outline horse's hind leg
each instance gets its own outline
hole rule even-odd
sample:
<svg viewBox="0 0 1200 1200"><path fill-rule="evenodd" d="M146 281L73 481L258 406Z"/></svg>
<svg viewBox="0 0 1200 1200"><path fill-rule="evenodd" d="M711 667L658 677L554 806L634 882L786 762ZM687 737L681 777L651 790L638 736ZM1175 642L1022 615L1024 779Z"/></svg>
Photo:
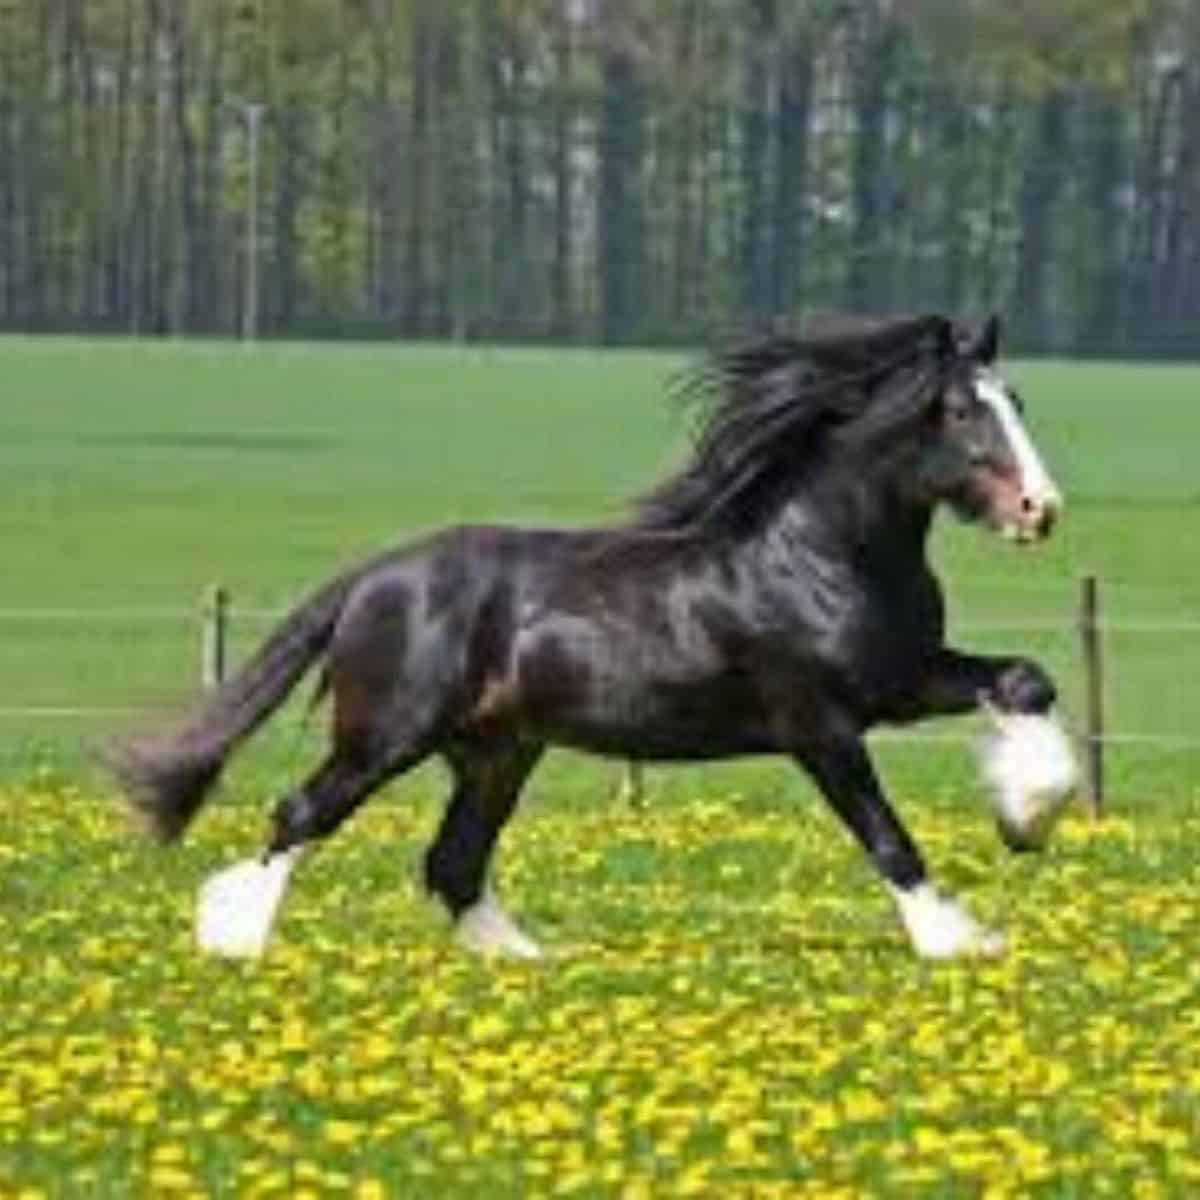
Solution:
<svg viewBox="0 0 1200 1200"><path fill-rule="evenodd" d="M370 756L350 755L337 748L307 781L275 807L273 835L263 856L237 864L210 878L202 889L197 915L196 936L202 949L228 957L257 957L264 951L289 875L306 843L330 835L381 783L418 763L425 754L416 750L380 752Z"/></svg>
<svg viewBox="0 0 1200 1200"><path fill-rule="evenodd" d="M289 874L304 845L330 835L384 782L418 764L434 749L455 682L458 657L444 636L437 642L427 629L421 636L422 654L414 659L408 650L413 639L405 622L412 608L411 597L399 584L390 591L367 595L347 605L328 651L327 668L332 701L332 748L329 756L301 787L283 799L275 808L273 833L262 858L230 869L211 880L202 893L197 932L202 946L226 955L253 956L262 952Z"/></svg>
<svg viewBox="0 0 1200 1200"><path fill-rule="evenodd" d="M444 752L455 779L451 800L435 839L426 855L425 872L427 888L444 902L455 922L460 943L479 953L501 952L524 958L541 957L540 948L518 928L486 891L487 868L498 836L513 811L521 789L543 752L543 746L509 739L501 741L457 744Z"/></svg>

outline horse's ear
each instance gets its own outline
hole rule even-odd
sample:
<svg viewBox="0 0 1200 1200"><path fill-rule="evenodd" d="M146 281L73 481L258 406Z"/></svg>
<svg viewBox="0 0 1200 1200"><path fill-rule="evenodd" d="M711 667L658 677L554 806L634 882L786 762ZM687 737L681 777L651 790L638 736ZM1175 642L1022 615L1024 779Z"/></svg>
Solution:
<svg viewBox="0 0 1200 1200"><path fill-rule="evenodd" d="M956 357L959 353L959 346L954 323L946 317L940 316L934 318L934 335L936 352L940 360L947 361Z"/></svg>
<svg viewBox="0 0 1200 1200"><path fill-rule="evenodd" d="M994 362L998 355L1000 335L1000 320L998 315L994 313L989 316L980 329L969 355L976 361L985 366L989 365Z"/></svg>

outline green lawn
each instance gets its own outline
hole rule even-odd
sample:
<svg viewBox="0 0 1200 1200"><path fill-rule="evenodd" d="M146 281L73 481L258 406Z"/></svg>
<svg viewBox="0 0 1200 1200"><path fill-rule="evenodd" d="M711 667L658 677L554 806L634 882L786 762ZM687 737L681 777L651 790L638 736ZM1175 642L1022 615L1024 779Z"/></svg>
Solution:
<svg viewBox="0 0 1200 1200"><path fill-rule="evenodd" d="M806 783L773 761L652 772L646 813L607 804L617 768L560 753L539 772L499 859L502 890L557 954L549 967L479 966L454 951L413 881L444 787L436 766L390 789L300 873L274 949L260 966L231 968L199 959L188 937L195 886L205 872L258 844L269 800L292 783L318 744L286 715L243 760L185 848L165 855L132 840L85 747L120 718L56 710L154 707L196 687L200 594L219 579L243 610L276 609L340 565L426 527L467 519L570 522L610 520L679 455L684 427L659 397L677 359L651 354L359 347L182 345L1 340L0 477L0 758L0 1195L26 1187L50 1195L537 1195L1049 1195L1195 1195L1200 1189L1199 913L1200 755L1200 632L1114 631L1106 637L1114 730L1178 740L1111 748L1113 820L1095 829L1076 815L1045 857L1011 858L989 830L965 746L881 742L884 774L942 881L1014 936L1014 951L998 965L923 966L909 955L880 887ZM1034 431L1068 496L1063 528L1047 547L1021 552L979 531L946 525L937 549L966 642L1036 652L1062 679L1069 716L1078 710L1079 672L1071 621L1079 575L1097 572L1112 622L1200 623L1199 486L1190 461L1200 435L1200 370L1044 363L1016 365ZM235 622L239 654L264 625L245 614ZM998 628L1051 620L1058 630Z"/></svg>
<svg viewBox="0 0 1200 1200"><path fill-rule="evenodd" d="M661 397L677 359L651 354L480 349L271 346L11 340L0 343L6 402L0 410L0 515L7 566L0 584L0 748L7 763L26 764L32 750L63 763L104 718L18 715L12 709L130 708L161 702L196 684L199 654L196 613L206 585L221 580L244 610L274 610L341 565L425 528L463 519L577 522L617 519L627 498L653 482L681 451L684 421ZM978 531L945 525L938 550L959 624L989 626L1046 618L1064 621L1061 632L969 631L977 644L1030 646L1053 665L1072 704L1079 692L1075 639L1069 628L1079 574L1099 573L1112 620L1200 621L1200 555L1193 554L1200 490L1184 449L1200 438L1200 373L1191 369L1045 363L1012 368L1028 397L1034 429L1068 494L1068 517L1052 543L1031 553L1013 549ZM1200 634L1141 633L1110 637L1112 722L1119 731L1187 738L1200 733L1193 690L1178 684L1200 670ZM263 627L246 617L235 624L239 652Z"/></svg>

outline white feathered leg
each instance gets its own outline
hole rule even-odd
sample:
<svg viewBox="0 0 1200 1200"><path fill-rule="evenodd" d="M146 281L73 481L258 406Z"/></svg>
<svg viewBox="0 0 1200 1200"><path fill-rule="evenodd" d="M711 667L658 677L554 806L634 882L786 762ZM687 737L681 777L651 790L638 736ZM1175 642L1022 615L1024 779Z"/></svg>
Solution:
<svg viewBox="0 0 1200 1200"><path fill-rule="evenodd" d="M964 956L996 957L1002 954L1007 946L1003 935L980 924L955 900L939 895L930 883L926 882L909 889L890 887L915 950L922 958L945 959Z"/></svg>
<svg viewBox="0 0 1200 1200"><path fill-rule="evenodd" d="M240 958L258 958L264 951L291 872L300 855L300 846L266 858L247 860L225 869L210 877L201 888L196 919L196 940L201 949L223 957Z"/></svg>
<svg viewBox="0 0 1200 1200"><path fill-rule="evenodd" d="M1003 839L1014 849L1040 849L1045 844L1078 781L1078 770L1070 742L1058 719L1054 715L1010 714L988 707L994 728L980 745L981 770L990 790L994 814Z"/></svg>
<svg viewBox="0 0 1200 1200"><path fill-rule="evenodd" d="M456 926L457 939L462 946L484 956L502 954L525 959L539 959L544 955L538 944L528 937L504 911L490 894L486 894L459 916Z"/></svg>

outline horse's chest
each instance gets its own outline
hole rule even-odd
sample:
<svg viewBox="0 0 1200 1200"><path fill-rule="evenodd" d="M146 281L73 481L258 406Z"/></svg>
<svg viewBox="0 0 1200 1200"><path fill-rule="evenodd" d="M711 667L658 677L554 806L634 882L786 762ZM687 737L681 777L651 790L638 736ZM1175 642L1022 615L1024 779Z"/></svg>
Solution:
<svg viewBox="0 0 1200 1200"><path fill-rule="evenodd" d="M865 709L878 709L910 691L922 676L931 655L936 652L941 640L941 620L938 605L922 594L898 592L867 597L863 602L849 607L842 622L836 624L826 650L826 660Z"/></svg>
<svg viewBox="0 0 1200 1200"><path fill-rule="evenodd" d="M918 672L932 649L936 647L932 626L914 622L910 623L901 618L873 620L859 632L853 650L853 658L865 676L882 684L905 684L908 678Z"/></svg>

